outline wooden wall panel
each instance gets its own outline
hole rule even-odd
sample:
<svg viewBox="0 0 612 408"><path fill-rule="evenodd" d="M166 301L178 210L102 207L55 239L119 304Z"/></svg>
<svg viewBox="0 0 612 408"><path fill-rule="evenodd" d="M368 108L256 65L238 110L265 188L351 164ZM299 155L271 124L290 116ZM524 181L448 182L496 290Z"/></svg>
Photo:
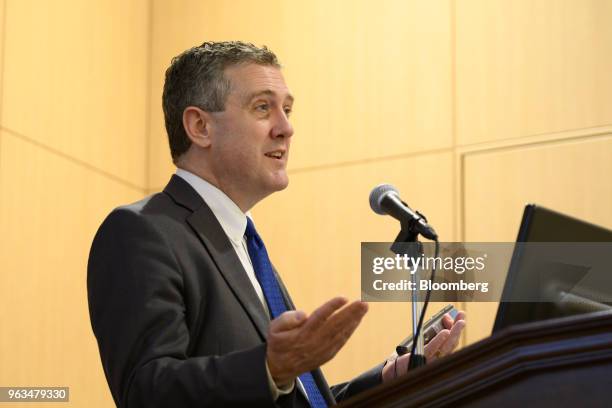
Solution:
<svg viewBox="0 0 612 408"><path fill-rule="evenodd" d="M70 403L61 405L80 407L107 407L114 405L105 380L96 343L89 321L86 288L86 266L89 249L95 232L105 216L116 205L138 200L144 193L118 182L3 131L0 164L0 271L0 320L3 328L0 333L0 383L4 386L70 386Z"/></svg>
<svg viewBox="0 0 612 408"><path fill-rule="evenodd" d="M470 0L456 2L456 102L457 138L459 145L612 124L612 24L612 2L596 0L544 0L540 1L520 0Z"/></svg>
<svg viewBox="0 0 612 408"><path fill-rule="evenodd" d="M107 172L138 187L145 187L147 106L148 1L90 1L68 0L57 1L23 0L6 0L4 83L2 98L2 126L10 130Z"/></svg>
<svg viewBox="0 0 612 408"><path fill-rule="evenodd" d="M4 42L5 20L5 0L0 0L0 95L2 95L3 89L3 85L2 80L3 76L4 48ZM1 111L2 113L2 99L0 96L0 126L3 125Z"/></svg>
<svg viewBox="0 0 612 408"><path fill-rule="evenodd" d="M535 203L612 229L612 134L594 137L586 137L563 141L554 141L541 144L521 146L468 154L464 160L465 210L465 240L470 241L491 241L514 242L516 238L524 206L528 203ZM497 304L484 304L468 303L466 307L473 323L467 326L467 342L471 343L490 334L495 315Z"/></svg>
<svg viewBox="0 0 612 408"><path fill-rule="evenodd" d="M239 39L269 46L279 55L289 85L296 97L293 121L296 133L290 168L295 169L451 147L451 100L450 3L446 1L386 1L381 3L362 1L337 1L283 2L275 0L254 3L246 0L230 2L204 2L192 0L181 2L154 1L153 26L152 95L151 104L150 187L161 187L172 170L163 123L160 101L164 73L172 56L205 40Z"/></svg>
<svg viewBox="0 0 612 408"><path fill-rule="evenodd" d="M389 182L397 187L406 201L414 208L424 212L443 240L453 241L452 186L452 154L448 152L338 167L292 174L288 189L271 196L259 204L254 211L255 222L268 248L272 260L279 270L297 305L308 313L331 297L341 294L353 299L360 298L360 242L365 241L393 241L399 230L399 223L390 217L382 217L371 212L368 200L370 189L382 182ZM323 368L330 383L336 383L347 379L384 360L394 349L398 342L410 333L410 307L408 303L371 303L369 312L359 329L343 350ZM443 306L435 303L429 310L433 313Z"/></svg>

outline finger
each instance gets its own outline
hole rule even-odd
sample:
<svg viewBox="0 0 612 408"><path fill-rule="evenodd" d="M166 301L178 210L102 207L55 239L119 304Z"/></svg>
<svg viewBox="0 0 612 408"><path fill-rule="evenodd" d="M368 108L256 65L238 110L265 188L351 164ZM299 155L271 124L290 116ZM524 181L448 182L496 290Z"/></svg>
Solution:
<svg viewBox="0 0 612 408"><path fill-rule="evenodd" d="M367 310L367 304L363 302L354 302L331 316L321 328L317 334L317 355L319 355L322 361L321 364L330 359L340 350L352 335L360 323Z"/></svg>
<svg viewBox="0 0 612 408"><path fill-rule="evenodd" d="M456 316L455 318L455 322L461 320L465 321L466 315L464 311L459 311Z"/></svg>
<svg viewBox="0 0 612 408"><path fill-rule="evenodd" d="M425 347L425 355L428 360L435 360L436 354L440 349L441 346L446 342L450 335L450 331L445 329L437 334Z"/></svg>
<svg viewBox="0 0 612 408"><path fill-rule="evenodd" d="M450 353L457 347L460 337L462 331L465 325L465 321L461 320L456 322L451 330L448 338L444 344L440 348L440 352L442 355L446 355Z"/></svg>
<svg viewBox="0 0 612 408"><path fill-rule="evenodd" d="M367 304L360 302L354 302L354 303L346 307L332 316L329 320L329 330L335 333L336 341L339 337L343 344L347 341L359 325L363 318L367 312L368 308Z"/></svg>
<svg viewBox="0 0 612 408"><path fill-rule="evenodd" d="M278 333L291 330L300 326L306 321L306 314L302 311L288 311L283 313L275 319L270 322L270 331L273 333Z"/></svg>
<svg viewBox="0 0 612 408"><path fill-rule="evenodd" d="M356 300L344 307L339 310L330 317L330 321L342 321L346 319L350 319L352 317L356 319L361 319L367 312L369 308L368 304L362 301Z"/></svg>
<svg viewBox="0 0 612 408"><path fill-rule="evenodd" d="M452 317L447 313L443 316L442 321L442 323L444 328L450 330L452 327L454 322Z"/></svg>
<svg viewBox="0 0 612 408"><path fill-rule="evenodd" d="M341 297L335 297L325 303L314 311L308 319L305 325L306 329L313 330L322 325L335 311L339 309L347 303L348 299Z"/></svg>
<svg viewBox="0 0 612 408"><path fill-rule="evenodd" d="M324 331L333 335L338 334L351 329L352 328L351 332L357 327L364 316L368 312L368 307L367 303L359 301L355 301L333 314L328 320L323 327ZM325 333L322 334L324 337Z"/></svg>

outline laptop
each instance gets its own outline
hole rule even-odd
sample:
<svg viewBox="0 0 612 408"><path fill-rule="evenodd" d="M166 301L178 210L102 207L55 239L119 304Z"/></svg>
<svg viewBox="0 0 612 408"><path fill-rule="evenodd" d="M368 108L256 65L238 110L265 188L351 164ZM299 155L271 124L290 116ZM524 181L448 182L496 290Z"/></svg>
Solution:
<svg viewBox="0 0 612 408"><path fill-rule="evenodd" d="M554 211L534 204L530 204L525 207L515 246L493 329L495 333L511 325L595 311L612 309L612 260L612 251L599 250L594 256L588 247L601 247L607 250L607 244L597 245L596 243L612 243L612 231L608 229ZM547 249L557 250L559 262L555 262L555 255L546 257L537 245L520 245L520 243L560 243L559 245L545 244ZM559 301L553 299L549 293L543 293L544 288L553 288L558 292ZM517 299L541 299L545 301L517 301Z"/></svg>

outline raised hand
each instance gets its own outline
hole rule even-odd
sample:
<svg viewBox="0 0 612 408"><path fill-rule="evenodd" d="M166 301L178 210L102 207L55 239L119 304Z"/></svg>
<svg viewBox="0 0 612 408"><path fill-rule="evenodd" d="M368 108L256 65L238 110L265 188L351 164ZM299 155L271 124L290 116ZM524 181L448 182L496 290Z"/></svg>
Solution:
<svg viewBox="0 0 612 408"><path fill-rule="evenodd" d="M291 383L298 375L317 368L333 358L348 340L361 321L368 309L367 302L355 301L349 304L347 299L342 297L336 297L325 303L308 316L302 311L289 311L282 314L270 323L267 341L267 362L270 373L277 385L282 386Z"/></svg>

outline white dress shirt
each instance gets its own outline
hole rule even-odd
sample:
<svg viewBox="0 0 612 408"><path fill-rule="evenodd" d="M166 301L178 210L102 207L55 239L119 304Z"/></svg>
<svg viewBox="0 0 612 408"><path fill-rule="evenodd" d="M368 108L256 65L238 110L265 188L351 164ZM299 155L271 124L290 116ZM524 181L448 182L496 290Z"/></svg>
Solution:
<svg viewBox="0 0 612 408"><path fill-rule="evenodd" d="M232 244L236 253L254 288L257 295L268 314L269 312L263 292L255 274L249 255L245 236L245 232L247 224L247 217L252 218L250 212L245 213L223 192L205 180L194 174L185 170L178 168L175 174L182 178L190 184L202 198L211 210L219 222L222 228Z"/></svg>
<svg viewBox="0 0 612 408"><path fill-rule="evenodd" d="M266 300L259 282L256 277L248 251L245 235L247 223L247 217L252 218L249 212L245 213L222 191L210 183L198 176L188 171L178 168L175 174L185 180L190 186L194 188L214 214L231 243L250 281L268 316L270 315ZM266 361L266 367L273 399L276 400L278 396L290 393L293 389L294 383L287 387L280 388L276 385L271 376ZM301 382L297 379L298 384Z"/></svg>

